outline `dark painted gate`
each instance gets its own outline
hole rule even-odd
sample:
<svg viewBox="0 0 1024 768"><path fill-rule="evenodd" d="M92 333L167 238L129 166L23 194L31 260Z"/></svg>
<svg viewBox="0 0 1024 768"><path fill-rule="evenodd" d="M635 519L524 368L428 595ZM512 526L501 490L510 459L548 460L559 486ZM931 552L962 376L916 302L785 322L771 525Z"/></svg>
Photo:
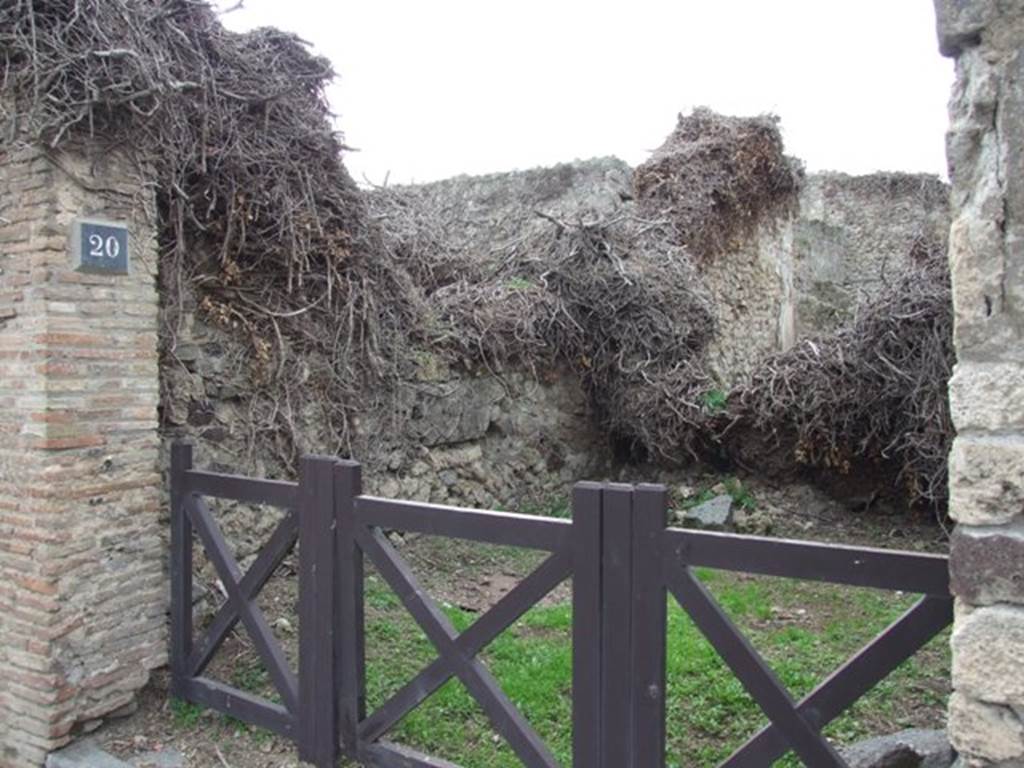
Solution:
<svg viewBox="0 0 1024 768"><path fill-rule="evenodd" d="M336 764L340 754L379 768L458 767L385 740L396 723L451 678L458 678L526 768L553 768L558 765L550 750L506 695L477 654L561 582L573 579L573 765L583 768L661 768L665 762L666 595L676 598L767 715L771 723L722 764L728 768L768 767L791 748L812 768L845 766L820 730L951 622L946 557L666 528L667 494L662 486L579 483L573 490L571 521L375 498L362 494L359 464L314 456L303 460L298 484L195 471L189 446L175 445L172 452L171 661L173 694L294 739L302 758L322 768ZM922 600L800 702L795 700L691 572L697 566L921 593ZM409 566L383 533L387 529L540 550L549 553L540 565L461 634L419 585ZM366 712L364 646L364 559L369 559L434 646L438 657L375 711ZM242 574L203 497L217 497L281 507L289 511L247 572ZM299 657L296 675L256 603L256 596L297 541L299 545ZM240 622L268 670L280 701L268 701L206 678L202 674L227 635ZM193 534L199 539L224 586L228 599L198 642L193 636L191 609Z"/></svg>

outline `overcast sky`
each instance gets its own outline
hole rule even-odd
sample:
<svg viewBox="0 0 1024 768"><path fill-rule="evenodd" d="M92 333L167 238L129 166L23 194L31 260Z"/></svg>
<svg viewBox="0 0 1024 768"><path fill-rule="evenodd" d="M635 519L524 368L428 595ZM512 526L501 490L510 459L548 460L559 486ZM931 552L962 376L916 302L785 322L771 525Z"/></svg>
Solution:
<svg viewBox="0 0 1024 768"><path fill-rule="evenodd" d="M223 17L234 30L271 25L296 32L333 61L339 76L329 95L348 144L359 150L345 156L349 169L358 180L406 182L531 167L602 155L616 155L636 165L668 135L678 113L703 104L723 113L745 115L769 112L779 114L788 152L802 158L811 170L832 169L855 173L897 169L945 174L944 137L953 64L938 55L931 0L478 0L245 0L244 7Z"/></svg>

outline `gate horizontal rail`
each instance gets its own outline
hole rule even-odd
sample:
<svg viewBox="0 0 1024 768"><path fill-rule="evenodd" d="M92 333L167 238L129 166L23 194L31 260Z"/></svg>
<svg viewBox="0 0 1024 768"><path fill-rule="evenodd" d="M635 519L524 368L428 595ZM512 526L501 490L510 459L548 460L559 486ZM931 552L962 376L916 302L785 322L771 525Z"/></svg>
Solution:
<svg viewBox="0 0 1024 768"><path fill-rule="evenodd" d="M293 739L302 758L322 768L335 765L341 754L377 768L459 768L450 763L386 740L397 723L449 680L458 678L526 768L557 768L552 751L504 692L479 656L488 645L561 583L572 579L572 653L573 765L588 768L661 768L665 765L667 606L670 595L691 618L770 720L721 765L725 768L765 768L791 749L811 768L837 768L846 765L821 730L953 620L946 556L667 528L668 496L663 486L581 483L574 486L570 521L364 496L359 463L320 457L304 457L297 484L194 470L190 446L176 444L171 451L171 661L173 694ZM918 602L801 700L797 702L693 572L700 567L922 594ZM548 553L538 566L461 633L422 588L410 566L383 532L392 530L530 549ZM366 712L364 577L368 558L434 647L438 656L375 710ZM209 497L280 507L287 511L247 572L242 574L205 500ZM299 643L296 675L255 601L261 590L297 543L299 567ZM271 678L280 700L268 700L202 676L219 648L238 625L249 635ZM227 600L198 639L194 637L191 606L194 537L202 545L226 590Z"/></svg>
<svg viewBox="0 0 1024 768"><path fill-rule="evenodd" d="M942 596L949 596L948 558L939 555L740 535L669 528L665 531L667 555L683 565L856 586Z"/></svg>

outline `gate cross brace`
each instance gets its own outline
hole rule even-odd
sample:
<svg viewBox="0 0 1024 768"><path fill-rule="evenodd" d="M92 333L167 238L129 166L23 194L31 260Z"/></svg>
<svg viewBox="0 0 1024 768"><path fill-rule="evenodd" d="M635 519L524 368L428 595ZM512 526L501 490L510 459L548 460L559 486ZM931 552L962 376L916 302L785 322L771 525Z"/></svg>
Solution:
<svg viewBox="0 0 1024 768"><path fill-rule="evenodd" d="M570 575L571 569L568 554L558 551L550 556L453 641L466 657L473 657L490 644L507 627L517 620L553 589ZM454 675L446 658L436 659L359 725L359 737L361 741L373 742L379 739L405 715L420 704Z"/></svg>
<svg viewBox="0 0 1024 768"><path fill-rule="evenodd" d="M848 768L846 764L831 745L800 713L788 692L774 673L693 574L690 568L667 569L668 588L682 607L686 611L770 720L786 738L805 764L821 768Z"/></svg>
<svg viewBox="0 0 1024 768"><path fill-rule="evenodd" d="M823 728L944 629L952 621L952 599L927 595L909 609L855 656L834 672L798 704L797 709L819 728ZM734 752L719 768L760 768L782 757L788 749L784 734L772 723L765 727Z"/></svg>
<svg viewBox="0 0 1024 768"><path fill-rule="evenodd" d="M457 631L445 615L423 590L411 570L379 530L360 527L356 535L359 545L375 564L384 580L388 583L435 647L440 657L438 661L457 676L491 721L496 731L503 736L527 768L557 768L558 764L548 748L501 689L499 684L483 664L459 644Z"/></svg>
<svg viewBox="0 0 1024 768"><path fill-rule="evenodd" d="M283 518L239 584L239 589L244 600L253 600L262 589L295 544L298 532L298 518L294 511L289 510L287 516ZM202 639L196 644L188 661L188 670L190 675L200 675L204 670L231 630L239 620L239 614L233 602L229 601L223 605L215 616Z"/></svg>
<svg viewBox="0 0 1024 768"><path fill-rule="evenodd" d="M231 610L244 625L286 707L290 712L295 713L298 707L298 686L297 681L261 610L255 603L253 595L243 588L240 569L207 504L198 496L193 494L185 501L185 509L227 593L227 605L232 606ZM255 573L252 583L257 581ZM266 564L272 559L268 556Z"/></svg>

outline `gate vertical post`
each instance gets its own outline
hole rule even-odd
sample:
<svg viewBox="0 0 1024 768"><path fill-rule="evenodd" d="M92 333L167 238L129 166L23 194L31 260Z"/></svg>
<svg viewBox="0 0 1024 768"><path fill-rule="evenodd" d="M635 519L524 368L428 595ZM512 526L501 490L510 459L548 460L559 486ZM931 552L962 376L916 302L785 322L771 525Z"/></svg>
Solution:
<svg viewBox="0 0 1024 768"><path fill-rule="evenodd" d="M184 697L187 678L192 676L187 664L192 648L193 629L192 602L192 576L193 546L192 527L185 506L185 473L193 467L192 445L176 442L171 447L170 493L171 539L170 574L170 609L171 617L170 642L171 691L174 696Z"/></svg>
<svg viewBox="0 0 1024 768"><path fill-rule="evenodd" d="M663 571L662 540L667 521L668 495L664 485L639 485L634 494L632 633L632 707L634 722L631 768L662 768L665 764L665 696L666 674L667 593Z"/></svg>
<svg viewBox="0 0 1024 768"><path fill-rule="evenodd" d="M301 459L299 489L299 700L297 739L300 758L321 768L334 768L338 758L337 697L335 685L335 586L334 473L335 459L308 456Z"/></svg>
<svg viewBox="0 0 1024 768"><path fill-rule="evenodd" d="M364 569L363 554L356 541L355 502L362 493L361 465L353 461L340 461L334 469L335 490L336 554L338 587L337 591L336 668L337 676L335 688L339 693L339 710L341 741L346 755L356 759L358 751L358 724L366 717L365 675Z"/></svg>
<svg viewBox="0 0 1024 768"><path fill-rule="evenodd" d="M631 754L634 730L632 698L632 655L631 650L633 618L632 613L633 589L633 486L620 484L607 484L603 493L602 520L602 673L601 677L602 733L601 768L632 768Z"/></svg>
<svg viewBox="0 0 1024 768"><path fill-rule="evenodd" d="M572 600L572 676L573 766L600 766L602 743L601 739L602 605L601 587L602 565L602 484L581 481L575 485L572 492L572 559L573 563Z"/></svg>

